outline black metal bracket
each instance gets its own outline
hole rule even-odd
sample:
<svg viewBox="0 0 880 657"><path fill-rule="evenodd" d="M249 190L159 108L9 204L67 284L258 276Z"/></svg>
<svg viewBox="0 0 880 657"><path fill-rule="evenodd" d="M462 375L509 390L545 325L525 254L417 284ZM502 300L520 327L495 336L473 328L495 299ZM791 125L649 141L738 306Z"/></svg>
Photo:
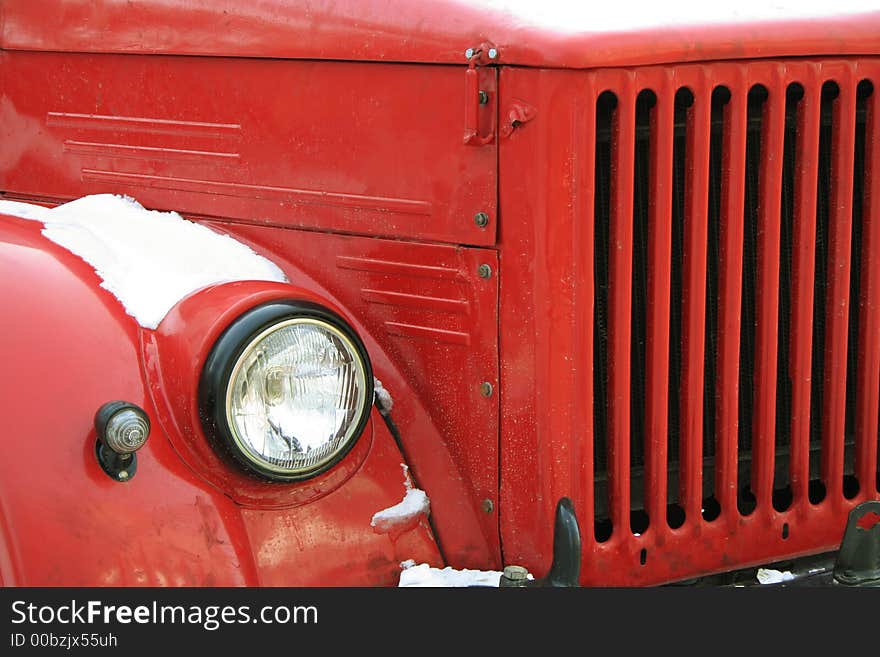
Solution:
<svg viewBox="0 0 880 657"><path fill-rule="evenodd" d="M867 501L858 505L850 512L847 524L834 568L834 579L841 584L859 586L869 584L880 584L880 501Z"/></svg>
<svg viewBox="0 0 880 657"><path fill-rule="evenodd" d="M112 450L108 447L99 439L96 443L96 453L99 464L105 473L114 480L121 483L127 482L133 478L137 471L137 457L136 453L126 454L120 454Z"/></svg>
<svg viewBox="0 0 880 657"><path fill-rule="evenodd" d="M568 497L562 497L557 504L554 525L553 558L549 571L544 578L529 580L523 576L511 577L514 573L506 569L500 580L499 587L578 587L581 561L581 537L573 503Z"/></svg>

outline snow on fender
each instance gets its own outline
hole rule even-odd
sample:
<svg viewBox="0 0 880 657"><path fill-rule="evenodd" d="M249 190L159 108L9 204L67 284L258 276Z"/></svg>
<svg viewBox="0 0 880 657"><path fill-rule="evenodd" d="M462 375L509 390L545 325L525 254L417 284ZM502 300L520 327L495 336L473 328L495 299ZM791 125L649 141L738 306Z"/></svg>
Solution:
<svg viewBox="0 0 880 657"><path fill-rule="evenodd" d="M430 502L426 493L420 489L414 488L408 472L409 468L406 464L400 464L404 472L404 485L406 490L403 500L398 504L375 513L372 518L371 525L377 533L387 533L397 530L406 530L415 524L421 515L428 515L430 511Z"/></svg>
<svg viewBox="0 0 880 657"><path fill-rule="evenodd" d="M147 210L131 197L109 194L87 196L53 208L12 201L0 201L0 212L45 223L43 235L91 265L102 280L101 286L115 296L129 314L144 328L155 329L171 308L188 295L210 285L242 280L287 282L287 278L278 266L228 235L222 235L206 227L183 218L178 213Z"/></svg>

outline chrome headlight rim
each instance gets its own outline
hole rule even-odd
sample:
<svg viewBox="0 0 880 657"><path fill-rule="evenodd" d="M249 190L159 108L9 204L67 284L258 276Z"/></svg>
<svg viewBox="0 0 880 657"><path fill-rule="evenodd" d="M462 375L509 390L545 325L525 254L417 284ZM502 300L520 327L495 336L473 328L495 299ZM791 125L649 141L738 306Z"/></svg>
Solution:
<svg viewBox="0 0 880 657"><path fill-rule="evenodd" d="M249 474L272 482L293 482L311 479L331 469L347 455L359 440L369 419L373 398L373 374L366 348L357 334L343 318L325 307L309 301L284 300L266 302L247 311L234 320L215 342L205 362L199 384L199 415L206 433L223 454L228 455ZM319 325L341 338L359 360L364 378L364 395L358 416L347 431L341 447L327 460L303 471L291 473L248 457L248 449L244 447L232 426L228 403L236 370L244 360L245 353L262 338L281 328L296 323Z"/></svg>

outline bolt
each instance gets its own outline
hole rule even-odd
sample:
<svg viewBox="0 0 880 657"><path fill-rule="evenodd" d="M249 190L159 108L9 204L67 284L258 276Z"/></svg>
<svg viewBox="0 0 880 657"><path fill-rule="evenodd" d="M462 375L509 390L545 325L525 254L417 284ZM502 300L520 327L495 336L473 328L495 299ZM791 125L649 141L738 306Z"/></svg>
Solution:
<svg viewBox="0 0 880 657"><path fill-rule="evenodd" d="M492 268L487 264L481 264L478 268L478 274L480 278L486 279L491 278L492 274Z"/></svg>
<svg viewBox="0 0 880 657"><path fill-rule="evenodd" d="M468 59L472 58L474 53L474 49L472 48L468 48L465 52L465 57Z"/></svg>
<svg viewBox="0 0 880 657"><path fill-rule="evenodd" d="M487 92L480 89L479 94L479 104L482 105L486 105L489 101L489 96Z"/></svg>
<svg viewBox="0 0 880 657"><path fill-rule="evenodd" d="M478 227L482 228L486 227L489 221L489 217L487 213L483 212L479 212L474 215L474 219L475 223Z"/></svg>
<svg viewBox="0 0 880 657"><path fill-rule="evenodd" d="M487 498L482 501L482 510L487 514L492 512L494 508L494 504L491 500Z"/></svg>
<svg viewBox="0 0 880 657"><path fill-rule="evenodd" d="M127 480L129 476L129 472L125 470L121 470L118 474L118 478L121 480Z"/></svg>
<svg viewBox="0 0 880 657"><path fill-rule="evenodd" d="M488 51L488 57L491 59L495 59L497 56L497 49L491 47Z"/></svg>
<svg viewBox="0 0 880 657"><path fill-rule="evenodd" d="M503 576L509 580L516 581L522 581L528 579L528 570L524 567L516 565L509 565L504 567Z"/></svg>
<svg viewBox="0 0 880 657"><path fill-rule="evenodd" d="M493 393L493 387L491 383L487 382L483 382L480 386L480 390L481 394L485 397L491 397Z"/></svg>

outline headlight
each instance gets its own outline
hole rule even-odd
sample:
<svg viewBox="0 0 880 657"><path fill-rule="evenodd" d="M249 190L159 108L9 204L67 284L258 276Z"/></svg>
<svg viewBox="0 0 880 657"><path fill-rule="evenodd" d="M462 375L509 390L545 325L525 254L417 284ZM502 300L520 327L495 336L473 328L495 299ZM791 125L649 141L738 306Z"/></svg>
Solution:
<svg viewBox="0 0 880 657"><path fill-rule="evenodd" d="M200 399L205 427L236 459L255 472L272 479L293 480L314 476L332 466L350 449L361 433L368 416L373 394L372 374L363 344L342 319L324 308L307 303L273 302L253 309L236 320L218 340L207 360L200 385Z"/></svg>

